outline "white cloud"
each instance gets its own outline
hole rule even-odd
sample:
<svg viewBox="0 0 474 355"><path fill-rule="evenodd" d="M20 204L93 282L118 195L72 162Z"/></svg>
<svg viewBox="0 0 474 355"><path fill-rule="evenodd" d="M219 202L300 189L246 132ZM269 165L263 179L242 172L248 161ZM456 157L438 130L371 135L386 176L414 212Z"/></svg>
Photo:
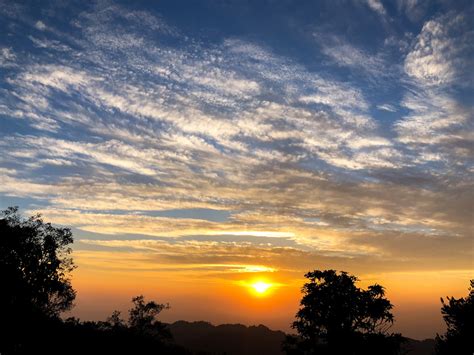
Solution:
<svg viewBox="0 0 474 355"><path fill-rule="evenodd" d="M43 31L47 29L47 26L42 21L38 20L35 24L35 28L41 31Z"/></svg>
<svg viewBox="0 0 474 355"><path fill-rule="evenodd" d="M340 66L362 71L371 76L366 79L375 80L379 80L383 77L390 77L395 75L399 67L393 66L391 71L387 71L387 63L381 53L372 53L355 46L347 41L342 37L328 34L323 32L313 32L313 37L320 46L321 48L321 52L330 58L335 63Z"/></svg>
<svg viewBox="0 0 474 355"><path fill-rule="evenodd" d="M458 133L463 124L467 122L469 118L469 112L461 106L452 98L449 95L434 91L427 90L416 93L407 93L401 105L410 110L410 114L403 119L396 123L396 129L400 136L399 139L404 143L415 143L436 144L459 139Z"/></svg>
<svg viewBox="0 0 474 355"><path fill-rule="evenodd" d="M33 85L39 84L62 91L67 91L69 86L76 86L74 87L84 86L92 80L84 71L79 71L72 68L64 66L47 65L45 66L34 66L27 72L20 76L20 80L22 80Z"/></svg>
<svg viewBox="0 0 474 355"><path fill-rule="evenodd" d="M411 87L404 96L401 105L410 112L395 124L395 129L398 134L399 141L409 146L417 162L436 162L452 163L457 161L457 169L464 171L463 166L469 166L469 157L472 153L473 137L468 132L472 132L472 107L455 97L453 87L463 90L472 87L472 82L469 67L472 61L469 54L469 48L472 44L472 31L466 31L468 21L465 15L449 12L441 16L432 19L426 22L417 38L412 51L405 57L405 71L412 79L409 83Z"/></svg>
<svg viewBox="0 0 474 355"><path fill-rule="evenodd" d="M51 185L32 182L27 179L23 179L17 176L17 172L11 169L1 169L0 180L0 193L6 196L25 197L47 197L48 195L52 196L54 191L55 187Z"/></svg>
<svg viewBox="0 0 474 355"><path fill-rule="evenodd" d="M82 107L77 114L54 110L48 103L54 93L42 90L41 86L60 91L71 97L77 94L84 100L107 112L117 111L128 116L143 136L149 134L149 129L143 129L143 120L150 119L162 124L182 136L195 135L233 151L247 152L246 164L266 157L270 160L289 161L288 155L275 152L271 154L262 149L251 153L242 142L243 137L267 143L277 139L294 139L295 143L320 159L336 154L320 150L335 149L341 152L344 145L353 150L360 149L360 145L352 144L358 135L363 136L365 140L382 141L372 132L376 127L374 120L368 114L369 105L360 91L349 84L322 78L318 75L252 44L229 40L224 42L224 46L208 50L208 55L198 55L181 50L165 49L149 44L143 46L144 53L156 60L138 63L135 56L129 58L131 64L112 73L106 78L103 74L61 65L35 65L26 68L17 78L9 81L17 86L18 94L25 104L24 110L27 117L37 116L36 127L50 130L59 130L59 124L54 124L56 119L63 124L73 122L85 125L97 132L99 123L84 116L89 114ZM285 102L267 102L257 98L270 90L280 90L286 93ZM131 68L138 73L145 70L149 81L145 87L140 81L126 79ZM104 49L102 39L93 39L93 50ZM97 67L104 69L102 59L97 58ZM256 63L253 55L259 55L263 62ZM367 164L360 163L356 166L363 168L370 166L369 159ZM154 133L160 138L164 131L160 129ZM300 86L312 89L303 94ZM154 76L148 73L147 65L152 67ZM112 165L116 166L124 157L119 157ZM112 116L109 122L120 125ZM132 163L128 168L138 172ZM144 169L148 176L154 170ZM107 37L114 37L113 32L107 32ZM314 108L313 103L325 106ZM105 164L106 158L98 160ZM344 158L350 159L352 152Z"/></svg>
<svg viewBox="0 0 474 355"><path fill-rule="evenodd" d="M405 59L404 67L407 74L419 81L423 84L432 86L452 84L456 82L460 74L464 71L468 72L467 62L471 59L464 53L473 37L468 31L464 33L463 28L465 28L467 19L462 15L451 12L440 17L435 18L426 22L417 38L414 47Z"/></svg>
<svg viewBox="0 0 474 355"><path fill-rule="evenodd" d="M377 107L378 109L390 112L397 112L397 108L394 106L390 104L379 104L381 105L377 105Z"/></svg>
<svg viewBox="0 0 474 355"><path fill-rule="evenodd" d="M5 47L4 47L0 49L0 67L12 67L16 65L15 63L16 57L15 53L13 52L11 48Z"/></svg>
<svg viewBox="0 0 474 355"><path fill-rule="evenodd" d="M377 146L392 146L392 142L385 138L379 137L368 137L356 136L349 143L352 148L357 149L370 147Z"/></svg>
<svg viewBox="0 0 474 355"><path fill-rule="evenodd" d="M386 15L386 11L383 5L380 0L367 0L367 4L371 9L379 14L379 15L384 16Z"/></svg>
<svg viewBox="0 0 474 355"><path fill-rule="evenodd" d="M318 78L314 83L315 94L306 95L301 97L299 100L305 103L317 103L330 106L332 108L336 108L336 110L348 109L363 112L368 109L369 105L363 96L360 90L354 88L349 85L341 84L343 83L329 82Z"/></svg>

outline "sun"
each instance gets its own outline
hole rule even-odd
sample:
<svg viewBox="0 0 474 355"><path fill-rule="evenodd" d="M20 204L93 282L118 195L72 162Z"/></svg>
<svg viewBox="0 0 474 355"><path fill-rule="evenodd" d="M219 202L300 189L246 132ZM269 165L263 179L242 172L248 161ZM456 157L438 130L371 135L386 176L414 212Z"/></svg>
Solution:
<svg viewBox="0 0 474 355"><path fill-rule="evenodd" d="M244 287L255 297L259 298L263 298L271 295L279 288L284 285L279 283L273 282L265 278L256 278L249 280L241 280L237 282Z"/></svg>
<svg viewBox="0 0 474 355"><path fill-rule="evenodd" d="M264 294L270 289L272 285L268 283L262 281L258 281L253 283L252 282L251 286L257 294Z"/></svg>

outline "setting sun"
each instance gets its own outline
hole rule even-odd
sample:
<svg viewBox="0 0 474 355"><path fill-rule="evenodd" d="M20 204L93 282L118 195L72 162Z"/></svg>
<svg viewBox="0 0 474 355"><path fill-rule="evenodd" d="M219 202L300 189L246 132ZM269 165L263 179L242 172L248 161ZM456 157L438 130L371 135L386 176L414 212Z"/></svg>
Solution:
<svg viewBox="0 0 474 355"><path fill-rule="evenodd" d="M267 292L268 290L272 285L268 283L260 281L259 281L257 282L256 282L251 285L254 290L259 294L263 294Z"/></svg>

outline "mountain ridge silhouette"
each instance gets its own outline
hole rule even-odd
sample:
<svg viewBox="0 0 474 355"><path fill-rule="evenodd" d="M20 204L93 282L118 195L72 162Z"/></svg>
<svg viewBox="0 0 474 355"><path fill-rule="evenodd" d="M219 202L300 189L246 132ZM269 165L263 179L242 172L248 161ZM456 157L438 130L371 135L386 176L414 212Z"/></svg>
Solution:
<svg viewBox="0 0 474 355"><path fill-rule="evenodd" d="M215 325L206 321L190 321L180 320L166 325L171 332L175 343L185 348L194 354L219 355L280 355L285 353L282 350L281 345L287 334L279 330L273 330L262 324L248 326L237 323ZM418 340L407 338L407 342L402 345L407 355L431 355L434 351L435 339L430 339Z"/></svg>

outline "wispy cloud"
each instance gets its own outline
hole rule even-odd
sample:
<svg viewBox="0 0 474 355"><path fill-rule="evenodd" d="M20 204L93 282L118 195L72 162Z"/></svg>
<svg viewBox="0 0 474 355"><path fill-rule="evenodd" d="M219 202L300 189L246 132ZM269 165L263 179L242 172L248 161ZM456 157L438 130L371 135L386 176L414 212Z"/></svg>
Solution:
<svg viewBox="0 0 474 355"><path fill-rule="evenodd" d="M380 0L367 0L367 4L370 8L371 9L377 13L382 16L386 16L387 13L385 8Z"/></svg>
<svg viewBox="0 0 474 355"><path fill-rule="evenodd" d="M0 67L10 67L15 66L15 62L16 56L12 50L11 48L5 47L4 48L0 48Z"/></svg>
<svg viewBox="0 0 474 355"><path fill-rule="evenodd" d="M378 109L390 112L397 112L397 108L394 106L390 104L379 104L381 105L377 105L377 107Z"/></svg>
<svg viewBox="0 0 474 355"><path fill-rule="evenodd" d="M411 90L406 93L401 103L410 112L394 125L401 141L420 151L420 160L449 162L456 165L459 170L469 169L472 165L471 159L472 155L473 137L472 104L454 97L457 90L472 90L473 83L468 68L473 65L468 52L472 50L472 32L465 30L468 22L465 15L453 12L426 21L417 37L414 46L405 59L405 71L414 80L411 84Z"/></svg>
<svg viewBox="0 0 474 355"><path fill-rule="evenodd" d="M38 19L14 23L25 28L24 42L31 46L28 51L12 42L2 46L0 64L6 71L1 83L0 113L10 129L0 138L1 193L8 198L34 198L48 203L42 208L34 208L56 223L73 226L81 233L100 233L104 242L81 240L86 247L131 248L136 252L164 249L177 262L190 254L188 262L239 269L236 265L252 265L278 269L299 267L317 257L354 260L363 255L375 262L380 255L397 261L414 258L415 248L421 264L439 256L453 239L452 256L465 266L469 261L463 253L469 242L472 154L472 108L455 94L472 84L460 81L470 48L464 16L452 13L427 20L418 36L388 34L406 42L416 36L407 56L396 62L386 48L361 48L341 35L319 32L310 39L314 49L325 59L321 66L300 60L257 40L229 35L213 40L187 34L158 15L101 1L69 20L73 30L61 33L47 17L38 28ZM223 221L155 216L153 212L188 208L228 211L230 217ZM177 242L176 238L193 238L197 235L216 238L236 238L232 242L212 241ZM386 17L387 11L380 1L368 1L371 10ZM140 235L143 241L119 241L122 235ZM238 242L252 237L251 254ZM145 237L167 239L163 241L145 241ZM249 263L239 262L247 256Z"/></svg>
<svg viewBox="0 0 474 355"><path fill-rule="evenodd" d="M359 71L363 71L363 75L368 76L368 80L378 80L382 77L389 77L395 75L399 71L398 66L393 66L392 71L387 71L387 65L389 65L384 58L382 53L370 53L365 49L355 46L342 36L333 35L329 35L321 31L316 31L313 35L317 43L320 45L322 53L329 57L333 62L339 66L349 68L353 70L356 75Z"/></svg>

